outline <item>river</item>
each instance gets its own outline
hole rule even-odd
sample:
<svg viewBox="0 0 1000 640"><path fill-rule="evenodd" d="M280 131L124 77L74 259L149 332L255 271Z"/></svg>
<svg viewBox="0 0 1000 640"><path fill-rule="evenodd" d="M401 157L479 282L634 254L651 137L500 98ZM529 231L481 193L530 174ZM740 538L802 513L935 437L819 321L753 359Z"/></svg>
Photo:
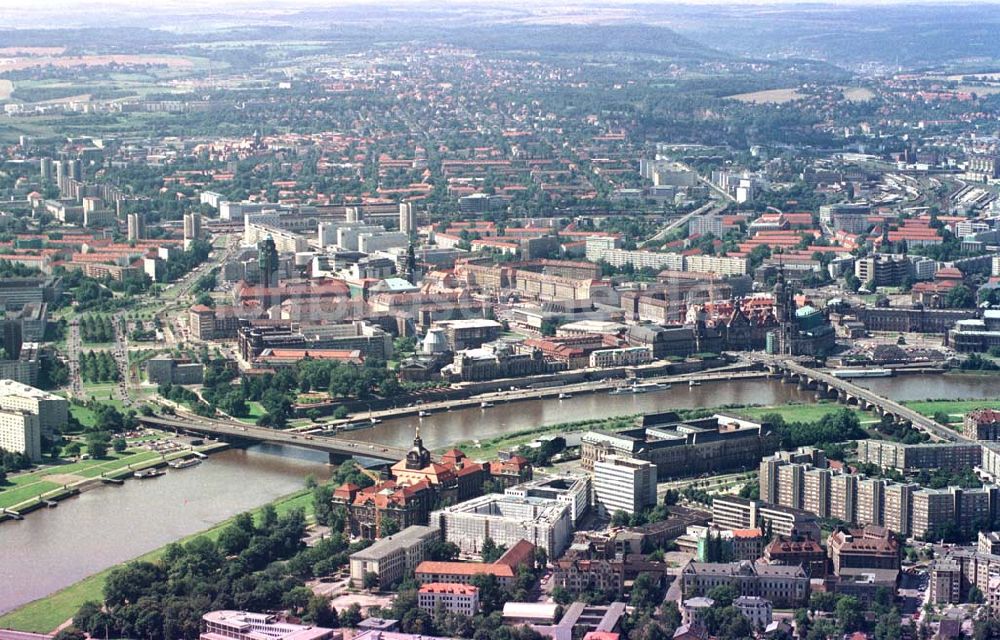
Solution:
<svg viewBox="0 0 1000 640"><path fill-rule="evenodd" d="M816 401L816 392L799 390L796 385L765 379L704 382L701 386L676 385L668 389L636 395L610 395L605 391L577 395L567 400L540 400L505 403L483 409L473 407L438 413L419 419L413 416L388 420L371 428L350 433L350 438L400 447L410 447L417 424L426 446L432 449L446 447L457 442L488 439L503 434L539 426L641 413L731 405L775 405ZM859 379L853 381L896 400L1000 398L1000 377L989 375L905 375L900 377Z"/></svg>
<svg viewBox="0 0 1000 640"><path fill-rule="evenodd" d="M105 568L154 550L166 544L210 527L238 513L257 507L302 488L306 476L311 473L320 478L328 476L325 456L311 452L267 446L256 446L246 450L229 450L214 454L205 463L182 470L168 470L167 475L147 480L130 480L119 486L101 487L62 502L58 508L33 512L22 521L10 521L0 524L0 614L63 588Z"/></svg>
<svg viewBox="0 0 1000 640"><path fill-rule="evenodd" d="M0 613L69 585L86 576L207 528L239 512L257 507L302 487L305 476L311 473L321 477L327 472L324 456L292 448L257 445L247 450L231 450L212 455L206 463L152 480L127 482L121 487L99 488L63 502L58 508L31 513L24 521L0 523ZM737 404L775 405L813 401L816 393L771 379L707 382L700 386L677 385L669 389L637 395L579 394L564 400L537 400L503 404L484 409L476 407L431 415L420 420L414 417L388 420L374 427L350 433L352 438L402 447L410 446L417 424L428 448L441 448L459 442L492 437L543 425L637 413ZM1000 378L993 376L953 375L918 375L856 381L896 400L1000 397Z"/></svg>

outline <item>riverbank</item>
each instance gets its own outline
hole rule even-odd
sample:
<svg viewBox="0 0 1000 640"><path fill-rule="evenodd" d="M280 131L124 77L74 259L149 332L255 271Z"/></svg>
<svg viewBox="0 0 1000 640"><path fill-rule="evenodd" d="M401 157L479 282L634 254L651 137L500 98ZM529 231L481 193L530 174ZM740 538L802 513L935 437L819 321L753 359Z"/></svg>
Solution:
<svg viewBox="0 0 1000 640"><path fill-rule="evenodd" d="M109 483L118 484L130 478L137 471L165 466L172 461L197 455L203 456L226 449L229 445L220 441L209 444L164 454L153 451L134 451L126 455L109 454L108 459L91 459L55 466L11 477L9 481L12 487L0 491L0 521L23 518L28 513L44 506L52 506L65 499L83 492Z"/></svg>
<svg viewBox="0 0 1000 640"><path fill-rule="evenodd" d="M53 594L22 606L0 617L0 628L7 628L36 633L50 633L72 618L81 605L88 600L101 600L104 586L108 576L115 567L110 567ZM308 518L313 515L311 491L307 489L302 489L270 503L281 515L295 508L303 508ZM230 518L205 530L185 537L176 542L183 544L200 537L216 539L223 529L232 522L234 518ZM169 544L135 558L130 561L155 561L163 556ZM259 515L263 507L252 510L255 517Z"/></svg>

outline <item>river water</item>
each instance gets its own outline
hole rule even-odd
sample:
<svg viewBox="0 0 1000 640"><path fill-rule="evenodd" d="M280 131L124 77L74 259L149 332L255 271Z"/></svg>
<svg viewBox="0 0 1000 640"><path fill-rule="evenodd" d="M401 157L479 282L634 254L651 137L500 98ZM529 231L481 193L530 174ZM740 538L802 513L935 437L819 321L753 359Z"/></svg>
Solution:
<svg viewBox="0 0 1000 640"><path fill-rule="evenodd" d="M128 481L122 486L95 489L61 503L60 507L31 513L24 521L0 523L0 613L69 585L86 576L149 551L301 488L308 473L321 477L328 472L324 455L291 448L259 445L246 450L231 450L212 455L206 463L183 470L171 470L166 476L146 481ZM431 449L549 424L638 413L737 404L775 405L813 401L816 394L779 381L760 379L704 383L700 386L677 385L670 389L636 395L578 394L568 400L537 400L437 413L420 420L414 417L388 420L372 428L350 433L351 438L404 447L410 445L417 424L426 445ZM1000 398L1000 376L930 375L862 380L858 382L895 400Z"/></svg>
<svg viewBox="0 0 1000 640"><path fill-rule="evenodd" d="M107 567L143 554L183 537L206 529L238 513L257 507L302 488L306 476L311 473L321 478L328 474L324 456L311 452L266 446L257 446L247 450L229 450L214 454L203 464L180 470L169 470L165 476L146 480L128 480L123 485L96 488L62 502L58 508L32 512L22 521L10 521L0 524L0 613L72 584Z"/></svg>

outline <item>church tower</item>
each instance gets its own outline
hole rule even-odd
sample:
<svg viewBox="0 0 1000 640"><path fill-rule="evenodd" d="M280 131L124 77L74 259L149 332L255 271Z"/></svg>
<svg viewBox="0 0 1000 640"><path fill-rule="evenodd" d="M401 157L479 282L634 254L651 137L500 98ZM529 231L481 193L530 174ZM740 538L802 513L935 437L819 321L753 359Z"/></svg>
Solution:
<svg viewBox="0 0 1000 640"><path fill-rule="evenodd" d="M429 466L431 462L431 454L424 446L420 434L419 426L417 425L413 446L406 456L406 468L409 470L418 470L423 469Z"/></svg>

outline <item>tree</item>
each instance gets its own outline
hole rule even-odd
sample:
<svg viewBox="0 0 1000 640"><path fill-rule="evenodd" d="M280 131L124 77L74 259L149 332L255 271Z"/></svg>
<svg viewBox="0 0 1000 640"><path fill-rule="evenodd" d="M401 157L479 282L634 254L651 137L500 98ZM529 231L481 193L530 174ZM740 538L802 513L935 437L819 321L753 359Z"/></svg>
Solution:
<svg viewBox="0 0 1000 640"><path fill-rule="evenodd" d="M485 536L480 552L483 562L490 563L494 562L501 557L506 550L504 545L497 546L491 537Z"/></svg>
<svg viewBox="0 0 1000 640"><path fill-rule="evenodd" d="M723 608L731 606L733 601L740 595L732 585L721 585L711 589L706 593L706 597L712 599L717 607Z"/></svg>
<svg viewBox="0 0 1000 640"><path fill-rule="evenodd" d="M340 626L340 621L336 609L331 606L331 601L328 596L314 595L308 600L305 617L318 627L335 628Z"/></svg>
<svg viewBox="0 0 1000 640"><path fill-rule="evenodd" d="M832 612L835 610L838 600L837 594L829 592L815 592L811 594L809 602L809 609L813 611Z"/></svg>
<svg viewBox="0 0 1000 640"><path fill-rule="evenodd" d="M106 457L108 450L109 440L106 433L98 431L93 431L86 434L86 444L89 455L93 458L102 458Z"/></svg>
<svg viewBox="0 0 1000 640"><path fill-rule="evenodd" d="M973 308L976 304L976 300L975 296L969 288L963 284L959 284L948 291L945 297L945 305L950 308Z"/></svg>
<svg viewBox="0 0 1000 640"><path fill-rule="evenodd" d="M115 452L120 454L126 451L127 447L127 441L123 438L117 438L112 441L112 447Z"/></svg>
<svg viewBox="0 0 1000 640"><path fill-rule="evenodd" d="M54 636L53 640L87 640L87 635L82 631L74 626L70 626L61 630Z"/></svg>
<svg viewBox="0 0 1000 640"><path fill-rule="evenodd" d="M848 633L859 630L864 623L863 610L857 598L849 596L842 596L838 600L835 610L836 621L841 633Z"/></svg>
<svg viewBox="0 0 1000 640"><path fill-rule="evenodd" d="M363 580L363 588L369 590L376 589L379 585L379 575L374 572L369 571L364 573Z"/></svg>
<svg viewBox="0 0 1000 640"><path fill-rule="evenodd" d="M327 485L320 485L313 488L312 495L314 514L317 523L324 526L330 526L334 519L334 507L332 501L333 491L331 487Z"/></svg>
<svg viewBox="0 0 1000 640"><path fill-rule="evenodd" d="M340 614L340 623L344 626L351 628L355 628L362 619L361 609L358 603L353 603Z"/></svg>
<svg viewBox="0 0 1000 640"><path fill-rule="evenodd" d="M458 558L460 551L459 547L454 543L444 541L436 538L427 546L427 556L430 561L452 561Z"/></svg>
<svg viewBox="0 0 1000 640"><path fill-rule="evenodd" d="M641 610L652 610L662 602L662 591L658 582L652 574L647 572L641 572L635 579L630 596L630 600L632 605Z"/></svg>
<svg viewBox="0 0 1000 640"><path fill-rule="evenodd" d="M799 638L803 638L808 634L810 623L809 615L807 609L800 608L795 611L794 618L794 625L796 633Z"/></svg>

